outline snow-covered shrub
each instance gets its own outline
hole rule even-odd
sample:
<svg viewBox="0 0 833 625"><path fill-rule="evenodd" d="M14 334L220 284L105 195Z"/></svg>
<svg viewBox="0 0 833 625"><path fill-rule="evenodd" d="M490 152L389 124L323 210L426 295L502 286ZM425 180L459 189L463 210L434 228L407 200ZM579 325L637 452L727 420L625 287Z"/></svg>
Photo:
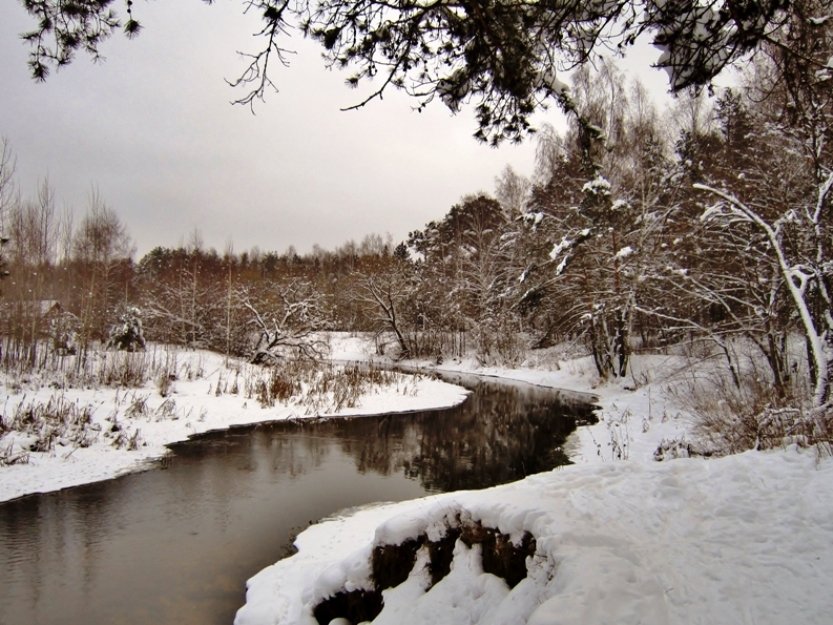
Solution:
<svg viewBox="0 0 833 625"><path fill-rule="evenodd" d="M49 332L52 342L52 347L55 352L61 356L72 355L76 355L78 348L78 333L80 326L80 321L77 316L67 311L63 311L49 319Z"/></svg>
<svg viewBox="0 0 833 625"><path fill-rule="evenodd" d="M145 353L124 352L110 355L105 354L98 368L97 383L104 386L142 387L149 376L151 364Z"/></svg>
<svg viewBox="0 0 833 625"><path fill-rule="evenodd" d="M157 420L162 419L176 419L177 417L176 408L177 410L176 401L172 398L167 398L157 407L156 412Z"/></svg>
<svg viewBox="0 0 833 625"><path fill-rule="evenodd" d="M482 365L517 366L523 361L528 350L527 337L521 333L505 319L488 318L481 323L476 332L477 344L477 359Z"/></svg>
<svg viewBox="0 0 833 625"><path fill-rule="evenodd" d="M603 420L607 427L609 437L608 446L612 460L626 460L629 458L631 437L629 430L630 411L626 410L617 414L607 414L603 415Z"/></svg>
<svg viewBox="0 0 833 625"><path fill-rule="evenodd" d="M58 444L80 447L88 447L98 438L99 430L92 422L92 406L69 402L61 395L53 395L46 402L33 400L27 402L25 396L13 410L11 418L5 425L7 429L16 432L18 436L17 441L19 445L25 440L25 451L40 452L50 451Z"/></svg>
<svg viewBox="0 0 833 625"><path fill-rule="evenodd" d="M362 395L372 393L378 387L392 387L403 395L414 394L419 376L409 375L368 367L327 365L306 360L296 360L269 367L253 367L243 378L245 397L257 400L262 407L271 407L280 402L289 403L301 409L308 415L330 414L342 409L355 407ZM237 379L231 388L239 390Z"/></svg>
<svg viewBox="0 0 833 625"><path fill-rule="evenodd" d="M139 351L143 351L146 345L142 327L141 312L137 307L128 307L120 314L118 323L112 327L107 344L108 348L131 352Z"/></svg>
<svg viewBox="0 0 833 625"><path fill-rule="evenodd" d="M717 350L706 351L691 359L687 368L679 370L669 381L666 391L691 419L691 442L700 450L707 450L710 455L727 455L753 449L770 449L792 444L807 446L830 440L832 411L812 407L803 386L801 371L795 372L789 386L776 387L767 366L749 344L738 341L731 344L737 365L735 375L725 366Z"/></svg>
<svg viewBox="0 0 833 625"><path fill-rule="evenodd" d="M276 402L289 400L292 396L301 392L301 385L297 378L293 375L284 367L276 366L269 368L268 374L265 378L260 378L254 384L254 394L262 408L273 407Z"/></svg>
<svg viewBox="0 0 833 625"><path fill-rule="evenodd" d="M751 449L771 449L794 445L805 447L817 445L829 445L833 439L833 415L829 406L816 411L808 407L799 407L782 401L775 402L755 411L750 410L707 415L699 415L695 431L715 447L719 453L736 453Z"/></svg>
<svg viewBox="0 0 833 625"><path fill-rule="evenodd" d="M171 393L173 386L173 376L167 373L168 372L163 372L157 377L156 384L159 393L161 397L167 397Z"/></svg>
<svg viewBox="0 0 833 625"><path fill-rule="evenodd" d="M760 390L756 393L732 393L700 401L694 411L693 434L706 447L718 454L729 454L742 452L751 449L771 449L793 444L808 446L831 441L831 416L830 411L812 409L793 397L779 397L766 390Z"/></svg>
<svg viewBox="0 0 833 625"><path fill-rule="evenodd" d="M654 453L653 456L655 461L662 461L680 458L688 458L697 455L694 451L690 442L682 438L677 438L667 439L663 438Z"/></svg>
<svg viewBox="0 0 833 625"><path fill-rule="evenodd" d="M149 395L138 395L134 393L125 412L125 415L131 418L135 418L147 416L149 412L148 402Z"/></svg>
<svg viewBox="0 0 833 625"><path fill-rule="evenodd" d="M20 446L16 438L9 437L8 441L4 441L2 446L0 446L0 466L9 466L17 464L27 464L29 461L29 453Z"/></svg>
<svg viewBox="0 0 833 625"><path fill-rule="evenodd" d="M140 431L138 428L130 432L123 430L119 431L112 444L116 449L125 449L128 451L137 451L144 443Z"/></svg>

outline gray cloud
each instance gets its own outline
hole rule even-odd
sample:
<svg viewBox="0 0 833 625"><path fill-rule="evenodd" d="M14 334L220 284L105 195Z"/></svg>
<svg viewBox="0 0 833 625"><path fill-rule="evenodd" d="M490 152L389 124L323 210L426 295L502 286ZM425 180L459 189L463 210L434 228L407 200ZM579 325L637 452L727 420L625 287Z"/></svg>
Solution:
<svg viewBox="0 0 833 625"><path fill-rule="evenodd" d="M243 66L234 52L252 45L248 35L257 28L257 17L243 15L239 3L222 3L209 7L194 1L177 3L142 3L137 6L146 28L136 40L113 39L104 46L106 62L94 64L83 57L38 85L29 78L26 66L27 47L16 36L32 25L18 3L5 3L0 10L0 86L0 134L7 137L18 157L18 180L25 195L33 195L38 179L48 175L62 202L83 213L92 184L125 221L141 253L156 245L175 245L197 226L207 244L221 249L230 238L238 251L256 245L262 249L309 248L316 242L327 248L372 232L390 232L396 239L440 216L465 193L492 189L494 177L509 163L520 173L532 173L534 143L492 149L473 140L474 118L468 112L452 117L439 103L421 114L411 110L415 103L396 93L357 112L340 112L338 108L358 102L362 94L343 86L344 75L324 70L317 49L306 41L292 41L299 54L289 69L275 71L280 93L257 105L254 117L247 108L229 104L238 95L224 83Z"/></svg>

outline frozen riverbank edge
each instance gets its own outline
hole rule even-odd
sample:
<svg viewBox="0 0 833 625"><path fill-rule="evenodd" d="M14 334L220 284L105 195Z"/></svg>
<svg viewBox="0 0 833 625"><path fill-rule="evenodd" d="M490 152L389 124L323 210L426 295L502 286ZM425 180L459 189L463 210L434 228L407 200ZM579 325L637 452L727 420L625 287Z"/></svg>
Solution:
<svg viewBox="0 0 833 625"><path fill-rule="evenodd" d="M88 447L58 445L46 452L30 452L26 463L0 467L0 502L32 494L49 492L112 478L151 467L153 463L169 453L168 446L209 432L293 419L362 416L389 413L400 413L449 407L463 402L469 393L463 388L424 376L404 376L401 383L361 396L354 406L335 411L308 412L304 406L281 404L264 408L254 399L247 399L243 393L216 393L217 386L234 379L234 370L227 367L223 356L207 351L182 351L177 354L182 361L197 361L206 374L192 379L181 379L173 382L165 398L152 385L137 389L97 388L56 390L47 384L15 389L4 379L4 411L11 413L19 404L44 403L59 395L64 402L90 408L92 424L109 429L116 420L125 433L137 433L137 449L115 448L110 440L101 437ZM27 442L13 431L0 438L0 449L25 446ZM142 405L141 414L131 414L130 405Z"/></svg>
<svg viewBox="0 0 833 625"><path fill-rule="evenodd" d="M828 586L833 570L833 463L813 450L786 449L772 452L751 452L713 460L689 459L655 462L652 454L661 440L683 437L688 429L687 418L666 392L668 375L678 364L673 357L647 356L634 361L635 374L643 383L634 391L627 384L600 387L593 382L592 363L574 360L553 370L483 368L468 362L445 364L442 368L511 378L553 387L592 392L598 397L600 423L578 429L569 449L576 464L492 489L453 493L345 513L309 528L296 538L298 553L267 568L249 580L245 606L237 613L236 625L314 625L313 608L337 593L380 591L384 606L373 623L405 625L452 623L558 625L597 623L686 624L692 623L827 624L833 603ZM526 534L535 538L535 555L526 561L527 577L514 586L483 570L482 545L457 541L449 573L434 584L431 546L466 525L491 529L518 544ZM388 589L372 576L373 549L409 543L420 546L407 579ZM341 359L371 358L361 343L345 340L340 346Z"/></svg>

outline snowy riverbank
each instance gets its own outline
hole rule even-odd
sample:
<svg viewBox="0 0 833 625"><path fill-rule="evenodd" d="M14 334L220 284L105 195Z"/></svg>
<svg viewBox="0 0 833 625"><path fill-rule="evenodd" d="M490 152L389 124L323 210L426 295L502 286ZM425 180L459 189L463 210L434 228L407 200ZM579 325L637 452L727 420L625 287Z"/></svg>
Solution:
<svg viewBox="0 0 833 625"><path fill-rule="evenodd" d="M528 561L529 576L511 589L501 578L483 572L480 544L469 547L458 541L449 574L429 589L428 548L421 548L406 582L383 591L384 609L373 623L398 625L479 624L585 625L591 623L692 624L696 623L827 624L833 605L828 583L833 575L833 521L829 503L833 494L833 461L817 462L813 452L748 453L715 460L690 459L661 463L622 462L617 464L572 466L485 491L458 493L365 510L311 527L297 538L298 554L269 567L250 580L246 605L238 614L237 625L291 623L314 625L311 608L333 592L373 587L369 568L373 546L401 543L422 536L436 541L462 520L480 523L518 540L528 531L537 541L536 555Z"/></svg>
<svg viewBox="0 0 833 625"><path fill-rule="evenodd" d="M681 358L671 355L640 355L632 359L632 378L600 385L590 356L560 360L549 355L516 368L482 366L473 359L447 361L439 365L426 360L400 363L424 371L461 372L521 381L547 387L585 393L595 398L599 423L579 428L568 443L570 458L576 465L626 459L651 462L655 450L663 440L682 439L690 430L690 424L684 409L670 397L669 390L680 383L679 371L689 366ZM341 361L376 362L390 366L389 360L374 355L372 344L362 335L335 334L331 337L332 357Z"/></svg>
<svg viewBox="0 0 833 625"><path fill-rule="evenodd" d="M681 365L674 357L650 356L634 360L635 378L642 382L636 390L626 390L630 384L599 386L594 382L591 363L578 359L551 369L485 369L464 361L443 367L514 378L535 383L594 392L599 398L601 422L578 431L571 450L577 464L483 491L454 493L347 513L309 528L297 538L298 554L263 570L249 581L246 605L238 613L236 625L313 625L315 608L327 604L326 614L357 624L375 613L374 602L385 605L373 623L407 625L448 623L564 625L595 623L689 624L693 623L828 624L833 604L827 582L833 574L833 461L812 450L753 452L712 460L681 459L655 463L652 454L661 440L684 437L689 427L683 412L670 398L676 379L668 375ZM534 556L526 558L527 576L513 587L493 571L495 552L504 556L509 543L519 552L534 537ZM389 586L372 569L405 545L415 556L406 576ZM361 340L344 337L337 349L342 358L369 358ZM450 568L439 554L448 536L455 545Z"/></svg>
<svg viewBox="0 0 833 625"><path fill-rule="evenodd" d="M334 402L323 401L319 407L304 404L302 396L264 408L243 386L262 373L249 365L233 361L226 364L224 357L207 351L176 351L177 373L163 396L155 383L149 382L140 388L114 388L105 386L56 389L50 381L31 376L3 378L3 414L6 421L32 407L58 401L89 416L89 422L83 425L88 446L80 447L57 436L49 450L31 451L34 435L10 431L0 436L0 451L9 455L25 454L27 462L0 467L0 502L33 493L53 491L72 486L112 478L124 473L139 470L168 453L167 445L205 432L259 423L310 417L363 415L420 410L456 405L466 399L466 390L425 376L395 375L391 384L374 388L359 397L352 406L333 409Z"/></svg>

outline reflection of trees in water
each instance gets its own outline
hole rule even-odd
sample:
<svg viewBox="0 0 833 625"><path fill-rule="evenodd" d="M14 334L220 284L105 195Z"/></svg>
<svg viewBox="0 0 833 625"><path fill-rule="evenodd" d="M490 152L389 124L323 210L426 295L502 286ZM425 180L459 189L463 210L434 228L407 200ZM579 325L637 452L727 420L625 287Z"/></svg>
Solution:
<svg viewBox="0 0 833 625"><path fill-rule="evenodd" d="M271 436L269 441L268 456L270 471L288 475L293 478L310 472L321 466L328 456L334 444L331 440L313 436L303 436L277 437Z"/></svg>
<svg viewBox="0 0 833 625"><path fill-rule="evenodd" d="M400 471L412 479L418 479L427 490L438 491L484 487L510 481L567 463L568 459L561 448L567 437L574 430L576 418L587 419L591 409L585 405L559 403L556 393L503 385L480 384L463 406L443 411L299 424L299 429L306 432L310 441L336 437L343 451L353 457L359 472L373 471L385 475Z"/></svg>
<svg viewBox="0 0 833 625"><path fill-rule="evenodd" d="M236 469L243 471L281 474L294 478L310 472L323 465L334 445L333 437L328 435L316 436L311 432L305 433L294 425L277 423L249 428L241 428L240 433L214 432L197 437L198 444L186 443L171 445L176 454L171 462L176 462L180 458L187 458L198 466L214 464L227 468L225 463L215 461L225 455L231 459Z"/></svg>
<svg viewBox="0 0 833 625"><path fill-rule="evenodd" d="M367 417L276 424L238 435L218 433L201 437L201 445L183 447L178 453L217 455L228 449L241 470L277 473L294 477L310 472L323 465L335 446L353 459L359 472L374 472L384 475L399 473L418 481L428 490L439 491L485 487L510 481L569 462L561 447L579 420L591 419L591 407L586 404L568 401L555 392L531 386L468 381L473 391L465 403L449 410ZM248 453L239 453L248 447Z"/></svg>

